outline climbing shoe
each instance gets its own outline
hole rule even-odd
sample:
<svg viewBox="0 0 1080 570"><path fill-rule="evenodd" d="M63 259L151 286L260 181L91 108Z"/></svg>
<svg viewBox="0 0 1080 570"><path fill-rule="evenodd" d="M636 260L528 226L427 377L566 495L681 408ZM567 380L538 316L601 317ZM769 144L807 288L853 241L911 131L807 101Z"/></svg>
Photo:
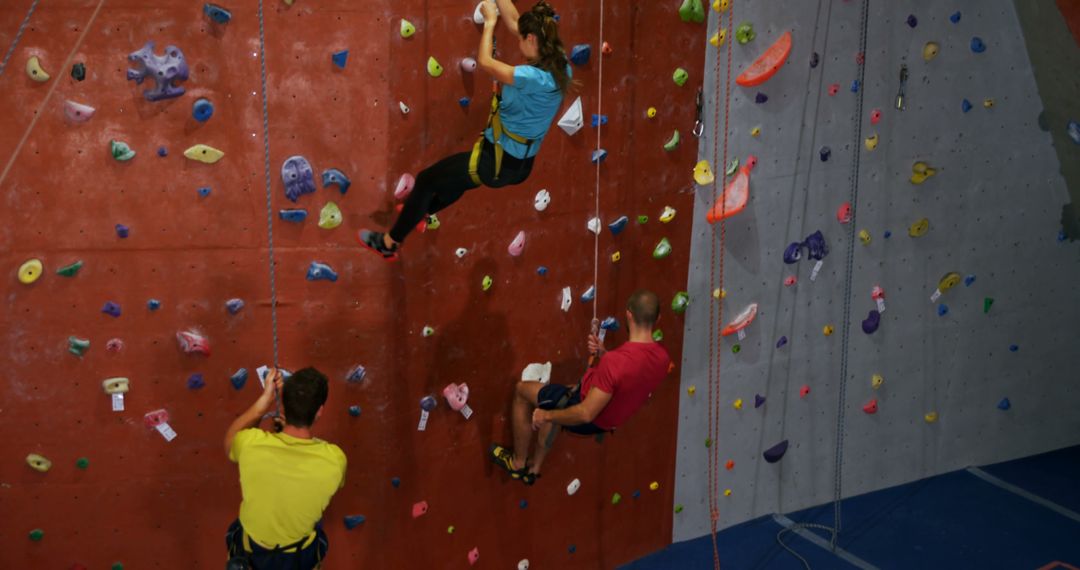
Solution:
<svg viewBox="0 0 1080 570"><path fill-rule="evenodd" d="M521 479L525 473L525 469L514 469L513 464L513 456L511 451L497 444L492 444L490 448L490 456L492 461L497 465L508 472L513 479Z"/></svg>
<svg viewBox="0 0 1080 570"><path fill-rule="evenodd" d="M361 245L381 256L386 261L390 262L398 260L398 246L396 245L391 248L386 247L384 241L384 234L379 232L374 232L367 230L361 230L358 235L359 240Z"/></svg>

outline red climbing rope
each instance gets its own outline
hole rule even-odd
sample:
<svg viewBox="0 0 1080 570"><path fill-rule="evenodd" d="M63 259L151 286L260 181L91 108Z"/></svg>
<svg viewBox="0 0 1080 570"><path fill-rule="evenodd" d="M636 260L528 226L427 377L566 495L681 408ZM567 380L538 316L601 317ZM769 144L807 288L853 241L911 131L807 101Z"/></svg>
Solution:
<svg viewBox="0 0 1080 570"><path fill-rule="evenodd" d="M719 513L718 501L719 493L719 450L720 374L722 351L718 345L720 336L716 333L723 324L723 300L724 248L726 237L726 203L721 208L721 219L719 225L719 253L717 254L716 224L712 224L712 237L710 245L710 283L712 291L721 290L721 295L715 295L713 301L718 305L715 312L710 308L709 337L709 410L708 417L709 445L708 449L709 473L708 481L709 513L714 562L714 570L720 570L720 563L717 536ZM720 73L721 69L719 47L715 56L714 77L714 90L713 145L712 162L716 172L713 183L713 203L719 200L726 177L718 173L725 171L728 160L728 144L730 101L734 0L729 0L727 11L727 28L724 42L727 46L727 64L724 92L723 150L722 161L718 162L720 148L719 125ZM718 15L718 34L723 28L724 11Z"/></svg>

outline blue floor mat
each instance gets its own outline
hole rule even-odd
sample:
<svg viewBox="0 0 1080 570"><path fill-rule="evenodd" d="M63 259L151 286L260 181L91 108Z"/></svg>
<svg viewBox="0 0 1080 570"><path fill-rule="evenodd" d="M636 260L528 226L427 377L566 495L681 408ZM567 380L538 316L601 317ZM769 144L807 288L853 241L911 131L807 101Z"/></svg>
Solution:
<svg viewBox="0 0 1080 570"><path fill-rule="evenodd" d="M983 467L983 470L1005 481L1075 512L1080 512L1080 482L1077 477L1080 473L1080 445L1039 455Z"/></svg>

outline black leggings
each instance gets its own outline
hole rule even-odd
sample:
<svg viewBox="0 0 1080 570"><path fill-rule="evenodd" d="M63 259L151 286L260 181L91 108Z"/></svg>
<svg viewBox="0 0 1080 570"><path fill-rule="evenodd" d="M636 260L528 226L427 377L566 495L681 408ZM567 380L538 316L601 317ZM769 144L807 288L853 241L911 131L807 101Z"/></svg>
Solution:
<svg viewBox="0 0 1080 570"><path fill-rule="evenodd" d="M444 209L455 202L467 191L478 187L469 176L470 151L449 156L422 171L417 175L414 187L389 234L395 242L401 243L421 220ZM523 160L504 152L498 180L494 178L494 146L485 139L477 171L484 186L493 188L521 184L529 177L534 161L534 156Z"/></svg>

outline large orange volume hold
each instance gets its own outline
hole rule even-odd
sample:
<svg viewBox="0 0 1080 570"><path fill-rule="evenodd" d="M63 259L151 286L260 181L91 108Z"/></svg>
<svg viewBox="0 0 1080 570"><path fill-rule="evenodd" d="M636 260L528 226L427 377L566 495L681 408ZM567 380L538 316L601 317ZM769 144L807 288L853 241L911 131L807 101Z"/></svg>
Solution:
<svg viewBox="0 0 1080 570"><path fill-rule="evenodd" d="M792 46L791 32L787 31L743 72L736 79L737 84L746 87L756 86L766 82L783 66L790 54Z"/></svg>
<svg viewBox="0 0 1080 570"><path fill-rule="evenodd" d="M743 210L748 203L749 191L749 175L750 169L745 166L739 170L734 179L728 185L720 198L707 213L707 222L712 223L734 216Z"/></svg>

